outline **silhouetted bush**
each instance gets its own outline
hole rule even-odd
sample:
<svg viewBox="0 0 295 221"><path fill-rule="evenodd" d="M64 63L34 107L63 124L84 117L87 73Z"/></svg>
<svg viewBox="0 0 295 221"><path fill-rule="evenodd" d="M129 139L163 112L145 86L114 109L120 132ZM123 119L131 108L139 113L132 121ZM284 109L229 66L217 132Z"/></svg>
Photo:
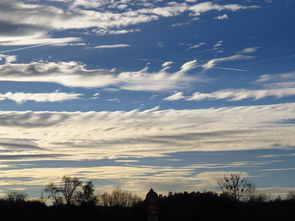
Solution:
<svg viewBox="0 0 295 221"><path fill-rule="evenodd" d="M123 190L119 188L117 188L110 193L110 194L106 192L100 196L100 200L103 206L118 207L130 207L141 201L141 200L137 195L130 192L126 190Z"/></svg>

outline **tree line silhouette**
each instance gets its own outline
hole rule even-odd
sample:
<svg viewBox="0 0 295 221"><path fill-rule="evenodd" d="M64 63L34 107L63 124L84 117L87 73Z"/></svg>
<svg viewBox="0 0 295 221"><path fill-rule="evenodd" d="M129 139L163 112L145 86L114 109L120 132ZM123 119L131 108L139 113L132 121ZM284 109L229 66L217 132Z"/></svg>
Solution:
<svg viewBox="0 0 295 221"><path fill-rule="evenodd" d="M45 186L42 196L37 200L28 199L28 194L15 191L8 193L6 197L0 200L0 220L6 221L19 220L47 221L52 220L106 220L113 221L117 220L130 221L146 221L148 216L147 208L149 202L140 198L135 194L129 191L118 188L109 193L108 192L98 195L95 194L95 189L92 181L83 182L76 178L64 176L59 184L51 183ZM159 221L178 221L182 220L186 221L199 220L264 220L292 220L295 216L295 192L289 192L284 200L280 198L272 199L264 194L257 193L255 186L239 174L230 174L219 179L218 182L221 192L219 193L210 191L198 192L170 192L166 195L159 194L156 204Z"/></svg>

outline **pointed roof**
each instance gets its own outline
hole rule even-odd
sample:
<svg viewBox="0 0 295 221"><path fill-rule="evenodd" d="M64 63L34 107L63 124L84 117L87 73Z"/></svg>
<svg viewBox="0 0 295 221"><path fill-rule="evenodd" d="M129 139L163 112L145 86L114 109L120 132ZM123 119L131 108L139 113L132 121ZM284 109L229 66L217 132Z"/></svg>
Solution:
<svg viewBox="0 0 295 221"><path fill-rule="evenodd" d="M158 194L151 188L149 192L147 193L146 198L147 201L154 201L158 200Z"/></svg>

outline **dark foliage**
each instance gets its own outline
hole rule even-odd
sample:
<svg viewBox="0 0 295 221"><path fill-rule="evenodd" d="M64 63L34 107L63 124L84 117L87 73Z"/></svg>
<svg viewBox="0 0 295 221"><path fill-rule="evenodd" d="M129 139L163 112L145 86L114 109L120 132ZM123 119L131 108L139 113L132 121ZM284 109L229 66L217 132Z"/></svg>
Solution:
<svg viewBox="0 0 295 221"><path fill-rule="evenodd" d="M256 201L250 201L246 202L240 201L210 192L195 192L189 193L185 192L181 193L170 194L166 197L161 197L159 202L160 214L159 220L164 221L174 221L183 220L187 221L196 220L236 220L240 221L253 220L289 220L294 219L295 213L295 201L270 201L266 202Z"/></svg>

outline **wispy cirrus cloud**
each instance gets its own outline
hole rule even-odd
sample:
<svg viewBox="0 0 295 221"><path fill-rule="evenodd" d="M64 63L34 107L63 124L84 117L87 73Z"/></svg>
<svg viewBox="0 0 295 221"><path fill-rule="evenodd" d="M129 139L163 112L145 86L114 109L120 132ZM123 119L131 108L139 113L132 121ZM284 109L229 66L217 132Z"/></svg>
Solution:
<svg viewBox="0 0 295 221"><path fill-rule="evenodd" d="M138 32L137 28L129 28L132 26L157 20L166 17L173 17L188 12L193 16L199 16L204 13L211 11L235 11L259 8L259 6L253 5L228 4L222 5L211 2L205 2L199 3L195 2L187 3L182 3L170 2L166 4L159 5L158 1L140 2L128 1L126 3L119 1L82 1L78 0L72 1L60 1L60 4L50 4L50 1L29 1L19 1L14 0L10 1L5 1L0 3L0 11L1 15L0 22L0 41L1 45L31 45L42 44L55 41L62 41L65 43L74 40L65 38L56 39L48 34L58 30L80 29L90 28L92 33L96 32L99 34L121 34L133 32ZM79 40L75 38L75 41Z"/></svg>
<svg viewBox="0 0 295 221"><path fill-rule="evenodd" d="M260 47L252 47L250 48L246 48L239 52L233 55L224 57L214 58L208 61L204 64L203 63L202 67L205 71L213 68L218 69L230 70L235 71L248 71L243 69L238 68L224 67L216 66L220 63L236 61L245 60L255 59L255 56L245 55L246 54L253 53L257 51ZM220 50L220 46L222 46L223 42L224 41L217 41L213 46L212 50Z"/></svg>
<svg viewBox="0 0 295 221"><path fill-rule="evenodd" d="M195 92L190 96L185 96L181 93L183 92L178 92L167 97L162 100L168 101L181 100L193 101L212 100L220 100L235 101L239 101L247 99L251 99L256 100L264 99L268 97L272 97L276 99L292 96L295 96L295 89L294 87L290 88L286 87L281 87L281 88L259 89L227 89L216 91L209 93ZM290 86L290 84L287 85Z"/></svg>
<svg viewBox="0 0 295 221"><path fill-rule="evenodd" d="M82 40L81 38L77 37L54 38L48 36L44 36L40 35L41 36L33 36L17 37L13 38L9 37L0 37L0 45L3 46L20 46L33 45L46 46L50 45L55 46L62 46L71 45L72 42L81 42ZM23 48L8 50L3 50L5 51L4 52L21 50L27 48Z"/></svg>
<svg viewBox="0 0 295 221"><path fill-rule="evenodd" d="M46 93L36 93L12 92L6 92L8 93L0 94L0 101L7 100L11 100L17 103L22 103L27 101L42 102L60 102L68 100L80 99L83 94L67 93L58 92Z"/></svg>
<svg viewBox="0 0 295 221"><path fill-rule="evenodd" d="M117 48L122 48L129 47L132 45L128 44L114 44L110 45L98 45L93 48L97 48L108 49Z"/></svg>
<svg viewBox="0 0 295 221"><path fill-rule="evenodd" d="M237 54L238 55L227 56L229 57L215 58L210 60L201 67L205 69L206 70L208 70L213 68L218 64L223 62L227 62L241 60L247 60L252 59L255 57L253 56L249 56Z"/></svg>
<svg viewBox="0 0 295 221"><path fill-rule="evenodd" d="M295 145L291 131L295 130L291 124L288 128L278 122L295 118L294 114L295 104L286 104L232 107L215 109L177 110L161 110L155 109L148 111L133 110L128 112L120 111L108 112L0 112L0 126L3 133L0 138L35 140L35 144L49 150L51 154L72 153L80 159L93 159L111 157L116 158L123 156L135 157L162 156L167 153L183 151L213 151L263 149L283 148Z"/></svg>
<svg viewBox="0 0 295 221"><path fill-rule="evenodd" d="M2 188L15 185L40 185L42 189L50 180L55 182L65 175L80 177L84 179L97 179L110 180L117 185L122 185L139 193L154 184L159 190L193 190L196 186L200 189L213 188L217 185L215 180L226 174L237 170L246 176L250 175L241 171L241 167L259 167L269 162L262 162L198 163L174 166L164 165L156 166L137 163L139 159L162 157L162 161L173 153L178 153L198 151L202 152L240 150L284 149L295 145L293 137L295 130L294 123L287 128L278 122L295 118L295 103L286 104L230 107L188 110L163 110L155 109L143 111L135 110L130 111L74 112L20 112L12 111L0 112L0 148L9 152L0 152L1 166L7 169L0 171L1 180L0 184ZM99 165L103 159L118 161L115 165ZM206 172L199 171L206 168Z"/></svg>
<svg viewBox="0 0 295 221"><path fill-rule="evenodd" d="M74 61L68 62L33 62L25 64L18 64L12 63L0 65L0 80L3 81L28 82L41 82L56 83L70 87L81 87L88 88L116 86L124 90L141 91L152 91L175 90L188 87L194 82L205 80L201 78L203 77L191 76L186 73L196 67L196 60L191 61L183 64L178 72L173 73L169 73L164 70L155 73L149 72L147 68L137 71L130 71L120 72L115 69L87 69L86 65Z"/></svg>
<svg viewBox="0 0 295 221"><path fill-rule="evenodd" d="M54 125L58 125L61 122L65 121L71 115L60 113L58 115L54 115L49 112L43 112L36 115L34 112L29 111L27 112L21 112L17 114L17 112L2 112L0 116L0 122L3 127L11 127L9 126L20 128L40 128L49 127ZM15 138L18 139L20 138Z"/></svg>
<svg viewBox="0 0 295 221"><path fill-rule="evenodd" d="M290 88L290 87L294 88L295 86L295 73L294 71L292 72L277 74L268 74L260 75L256 81L256 83L261 84L265 87L278 88Z"/></svg>
<svg viewBox="0 0 295 221"><path fill-rule="evenodd" d="M172 94L172 95L165 98L162 100L168 101L172 101L185 99L187 97L183 95L183 92L178 92L174 94Z"/></svg>
<svg viewBox="0 0 295 221"><path fill-rule="evenodd" d="M185 50L189 50L199 48L207 44L203 42L190 46L188 49Z"/></svg>
<svg viewBox="0 0 295 221"><path fill-rule="evenodd" d="M262 99L267 97L271 97L280 98L290 96L295 96L295 88L284 88L282 89L268 89L260 90L238 89L230 89L222 90L210 93L204 93L196 92L190 97L186 99L189 100L193 100L197 101L204 100L216 100L225 99L231 101L238 101L248 99L252 99L257 100Z"/></svg>
<svg viewBox="0 0 295 221"><path fill-rule="evenodd" d="M216 10L217 11L224 11L226 10L235 12L240 10L260 8L259 6L255 5L245 6L237 4L231 4L221 5L211 2L201 2L203 3L199 3L190 7L190 10L195 14L193 15L198 16L205 12Z"/></svg>
<svg viewBox="0 0 295 221"><path fill-rule="evenodd" d="M164 62L162 65L163 68L165 68L173 64L173 62L171 61L166 61L168 62Z"/></svg>
<svg viewBox="0 0 295 221"><path fill-rule="evenodd" d="M91 32L98 34L99 35L118 35L130 33L139 32L142 30L138 29L107 29L101 28L97 29L93 28L95 29Z"/></svg>
<svg viewBox="0 0 295 221"><path fill-rule="evenodd" d="M23 139L0 139L0 149L15 151L16 150L41 150L44 149L40 147L33 142L34 141Z"/></svg>
<svg viewBox="0 0 295 221"><path fill-rule="evenodd" d="M197 60L193 60L188 62L187 62L182 65L180 69L181 72L186 72L193 69L197 67Z"/></svg>
<svg viewBox="0 0 295 221"><path fill-rule="evenodd" d="M260 47L249 47L251 48L246 48L239 52L239 54L243 54L252 53L256 52Z"/></svg>
<svg viewBox="0 0 295 221"><path fill-rule="evenodd" d="M168 101L179 100L195 101L210 100L216 100L239 101L249 99L258 100L263 99L268 97L272 97L277 99L291 96L295 96L295 72L288 72L290 73L276 74L267 74L258 76L257 80L253 83L260 87L256 89L247 89L243 88L231 89L227 89L215 91L209 93L195 92L190 96L184 96L182 92L178 92L167 97L162 100ZM243 51L249 51L249 53L256 49L252 48L248 48Z"/></svg>

